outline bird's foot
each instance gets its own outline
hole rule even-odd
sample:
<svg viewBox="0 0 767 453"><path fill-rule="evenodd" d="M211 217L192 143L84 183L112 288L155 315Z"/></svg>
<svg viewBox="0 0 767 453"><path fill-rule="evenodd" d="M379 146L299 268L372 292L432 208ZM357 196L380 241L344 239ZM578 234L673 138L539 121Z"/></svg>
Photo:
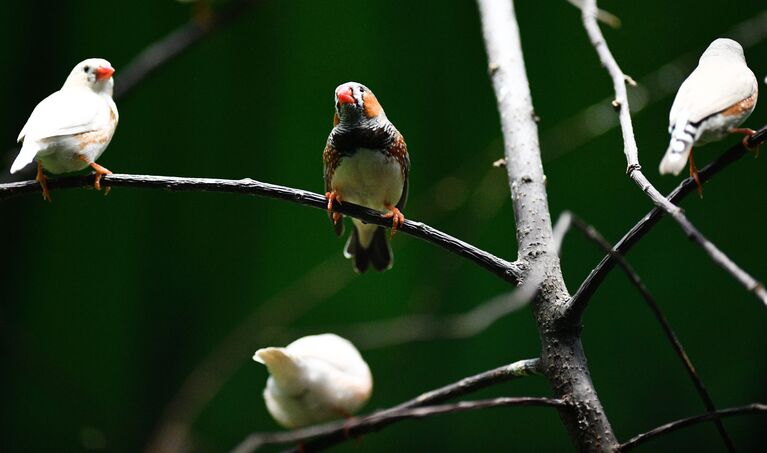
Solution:
<svg viewBox="0 0 767 453"><path fill-rule="evenodd" d="M52 201L47 185L47 178L44 173L42 165L38 160L37 165L37 172L35 180L40 184L42 190L42 194L43 198L49 202L53 202Z"/></svg>
<svg viewBox="0 0 767 453"><path fill-rule="evenodd" d="M384 216L386 218L391 218L392 222L391 237L394 237L399 227L403 224L405 220L404 216L398 208L389 204L385 204L388 211Z"/></svg>
<svg viewBox="0 0 767 453"><path fill-rule="evenodd" d="M333 203L336 202L340 205L342 202L340 195L336 191L326 192L325 195L328 201L327 205L327 209L329 213L331 213L333 223L336 225L342 216L341 214L333 211Z"/></svg>
<svg viewBox="0 0 767 453"><path fill-rule="evenodd" d="M759 157L760 149L760 145L758 145L753 147L748 144L749 140L756 132L755 130L748 128L734 128L729 130L732 133L737 133L744 134L742 141L743 146L748 150L754 153L755 158Z"/></svg>
<svg viewBox="0 0 767 453"><path fill-rule="evenodd" d="M689 159L689 165L690 175L694 180L697 186L697 191L700 197L703 198L703 191L700 179L698 170L694 162L693 153L691 149Z"/></svg>
<svg viewBox="0 0 767 453"><path fill-rule="evenodd" d="M110 170L94 162L90 162L83 156L79 156L80 160L86 162L89 166L95 170L95 174L94 189L101 191L101 178L105 175L109 175L114 174ZM105 191L105 195L108 195L111 187L107 187Z"/></svg>

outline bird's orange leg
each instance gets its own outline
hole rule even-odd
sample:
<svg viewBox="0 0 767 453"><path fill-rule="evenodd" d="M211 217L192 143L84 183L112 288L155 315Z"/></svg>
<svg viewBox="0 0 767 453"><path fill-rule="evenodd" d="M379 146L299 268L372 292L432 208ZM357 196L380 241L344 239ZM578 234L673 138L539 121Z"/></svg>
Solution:
<svg viewBox="0 0 767 453"><path fill-rule="evenodd" d="M340 194L334 190L330 192L326 192L325 196L328 200L327 207L328 212L332 214L332 220L335 225L341 219L342 215L336 212L333 212L333 203L336 202L340 205L342 201Z"/></svg>
<svg viewBox="0 0 767 453"><path fill-rule="evenodd" d="M703 197L703 192L701 183L699 177L697 168L694 162L693 154L693 150L691 149L689 157L689 165L690 175L694 180L697 186L698 193L701 198Z"/></svg>
<svg viewBox="0 0 767 453"><path fill-rule="evenodd" d="M732 128L729 132L733 133L737 133L744 134L744 137L742 141L743 146L748 150L754 152L755 158L758 158L760 151L760 145L753 147L749 147L748 141L756 132L755 130L748 128Z"/></svg>
<svg viewBox="0 0 767 453"><path fill-rule="evenodd" d="M39 183L42 189L42 193L44 200L47 200L48 202L52 202L49 191L47 187L47 179L43 171L42 165L40 161L37 161L37 172L35 180Z"/></svg>
<svg viewBox="0 0 767 453"><path fill-rule="evenodd" d="M385 206L389 212L384 215L385 218L392 218L391 238L396 234L398 228L403 224L405 220L404 216L398 208L392 205L387 203Z"/></svg>
<svg viewBox="0 0 767 453"><path fill-rule="evenodd" d="M83 156L78 156L80 160L85 162L94 169L96 173L94 185L95 189L101 191L101 178L105 175L110 175L114 173L99 164L94 162L90 162ZM107 187L105 191L106 196L109 192L111 187Z"/></svg>

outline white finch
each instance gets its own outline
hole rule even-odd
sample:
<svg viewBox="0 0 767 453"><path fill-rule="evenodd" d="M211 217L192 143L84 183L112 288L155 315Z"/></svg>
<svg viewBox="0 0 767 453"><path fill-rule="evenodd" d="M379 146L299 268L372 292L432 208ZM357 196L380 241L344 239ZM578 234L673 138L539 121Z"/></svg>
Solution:
<svg viewBox="0 0 767 453"><path fill-rule="evenodd" d="M287 429L294 429L342 417L348 417L362 407L368 400L372 391L372 377L368 366L351 342L334 334L322 334L300 338L284 348L271 347L260 349L254 355L254 360L267 366L270 376L263 394L269 412L278 423Z"/></svg>
<svg viewBox="0 0 767 453"><path fill-rule="evenodd" d="M13 174L37 159L37 181L41 184L44 199L50 200L43 169L54 174L78 171L90 166L96 171L95 188L100 189L100 176L112 173L95 162L107 147L113 136L119 117L117 109L112 97L114 83L112 75L115 71L106 59L92 58L83 61L74 67L61 89L47 97L37 105L18 136L18 142L24 141L22 147L10 170Z"/></svg>
<svg viewBox="0 0 767 453"><path fill-rule="evenodd" d="M678 175L685 166L689 158L690 172L700 187L692 154L692 147L721 139L730 132L743 133L749 136L753 134L754 130L737 128L753 111L757 101L758 87L757 79L747 65L742 48L735 40L720 38L712 42L700 58L698 66L682 84L673 103L669 117L671 138L669 146L660 164L659 170L661 174L671 173Z"/></svg>

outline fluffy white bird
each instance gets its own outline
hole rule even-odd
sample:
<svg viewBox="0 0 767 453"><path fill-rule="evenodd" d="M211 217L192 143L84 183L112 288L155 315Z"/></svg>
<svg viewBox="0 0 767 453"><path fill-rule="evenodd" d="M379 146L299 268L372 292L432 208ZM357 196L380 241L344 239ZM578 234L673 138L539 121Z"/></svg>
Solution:
<svg viewBox="0 0 767 453"><path fill-rule="evenodd" d="M692 155L692 147L721 139L729 133L743 133L749 136L753 134L753 130L736 128L751 114L755 107L758 93L757 79L747 65L742 48L735 40L721 38L713 41L701 56L698 66L682 84L673 103L669 117L671 138L669 146L660 164L659 170L661 174L671 173L678 175L685 166L689 156L690 173L698 183L697 172Z"/></svg>
<svg viewBox="0 0 767 453"><path fill-rule="evenodd" d="M37 180L41 185L44 199L50 200L43 169L54 174L78 171L90 166L96 171L95 188L100 189L100 176L112 173L95 162L104 151L111 140L119 119L118 111L112 97L114 82L112 75L115 71L107 60L92 57L77 64L71 72L60 90L50 95L37 105L19 135L17 141L23 141L22 147L10 170L11 174L17 172L33 161L37 160Z"/></svg>
<svg viewBox="0 0 767 453"><path fill-rule="evenodd" d="M271 347L260 349L254 355L254 360L267 366L270 376L263 394L268 410L275 420L285 428L293 429L319 423L341 417L348 417L362 407L368 400L372 391L372 377L368 366L351 342L334 334L322 334L300 338L284 348Z"/></svg>

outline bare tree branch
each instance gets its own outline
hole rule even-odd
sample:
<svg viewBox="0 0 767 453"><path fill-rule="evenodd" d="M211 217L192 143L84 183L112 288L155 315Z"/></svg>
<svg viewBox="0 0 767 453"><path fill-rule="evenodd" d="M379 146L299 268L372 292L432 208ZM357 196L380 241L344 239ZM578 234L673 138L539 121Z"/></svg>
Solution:
<svg viewBox="0 0 767 453"><path fill-rule="evenodd" d="M545 161L556 159L578 148L618 126L619 122L611 103L615 98L610 96L584 108L579 112L554 125L543 132L542 138ZM632 114L636 118L638 113L674 94L686 75L695 64L700 56L700 49L688 52L664 64L637 80L637 86L628 91ZM767 9L754 13L734 26L715 34L732 38L740 43L745 51L767 40ZM582 5L582 0L577 1Z"/></svg>
<svg viewBox="0 0 767 453"><path fill-rule="evenodd" d="M361 418L352 417L344 422L331 423L289 432L261 433L252 434L233 450L232 453L250 453L266 445L277 444L304 443L320 436L338 435L350 438L376 431L401 420L423 418L438 415L490 408L517 406L540 406L561 407L565 405L564 401L560 399L533 397L500 397L494 399L467 401L451 404L384 411ZM299 448L287 450L285 452L312 452L324 450L325 446L315 446L311 443L306 443Z"/></svg>
<svg viewBox="0 0 767 453"><path fill-rule="evenodd" d="M633 286L635 286L653 313L677 355L680 359L695 387L706 409L710 412L715 412L716 408L702 380L697 373L692 363L662 310L636 272L628 262L620 255L615 254L615 258ZM588 224L576 215L571 214L573 224L588 238L597 244L607 253L612 253L613 247L593 226ZM721 420L715 418L714 423L728 451L732 452L736 451L735 445L727 432Z"/></svg>
<svg viewBox="0 0 767 453"><path fill-rule="evenodd" d="M504 141L506 166L515 216L519 259L528 262L526 280L541 281L533 309L541 341L543 371L556 395L573 404L560 410L560 415L574 445L581 451L614 451L618 444L590 377L578 326L574 323L567 324L558 322L564 306L570 298L562 275L553 235L538 138L538 134L513 2L508 0L478 0L484 40L489 62L489 69L499 110Z"/></svg>
<svg viewBox="0 0 767 453"><path fill-rule="evenodd" d="M341 327L345 337L352 339L354 344L363 349L371 349L385 347L418 341L465 338L477 335L485 330L504 317L527 306L536 295L541 280L526 279L516 290L495 296L464 313L441 317L428 314L407 315L391 319L365 322L350 326ZM568 213L562 213L553 227L554 246L559 251L564 236L570 228L572 216Z"/></svg>
<svg viewBox="0 0 767 453"><path fill-rule="evenodd" d="M322 450L365 433L378 430L387 425L399 420L437 414L505 405L524 405L533 404L556 405L562 402L550 404L551 400L544 398L502 398L480 402L459 403L455 405L434 406L450 399L460 397L490 386L538 373L539 358L520 361L469 377L441 388L423 394L389 409L381 410L367 416L351 418L345 421L329 423L292 431L275 433L256 433L249 436L233 451L239 453L250 452L264 445L278 443L296 443L310 441L302 446L305 452ZM426 412L417 412L418 408L424 409Z"/></svg>
<svg viewBox="0 0 767 453"><path fill-rule="evenodd" d="M194 44L214 31L231 23L257 4L261 0L231 0L227 5L202 17L195 17L186 24L178 28L162 39L148 46L129 63L119 74L119 79L115 86L114 99L123 97L149 75L190 48Z"/></svg>
<svg viewBox="0 0 767 453"><path fill-rule="evenodd" d="M727 417L752 414L767 414L767 404L754 403L744 406L724 409L682 419L665 424L645 433L640 434L620 445L620 451L628 451L638 446L655 437L665 434L699 423L711 420L716 420Z"/></svg>
<svg viewBox="0 0 767 453"><path fill-rule="evenodd" d="M616 96L615 102L619 110L619 117L624 143L624 152L628 163L627 174L650 198L656 206L662 209L676 221L688 237L704 249L712 260L729 273L749 291L754 293L767 307L767 291L764 286L743 270L698 231L696 227L689 221L680 208L663 196L642 173L638 158L638 150L634 136L625 84L626 76L620 68L610 51L595 18L596 0L585 0L582 9L582 20L588 35L603 65L607 70L612 80ZM578 299L572 299L566 308L566 319L579 319L586 305L573 303Z"/></svg>
<svg viewBox="0 0 767 453"><path fill-rule="evenodd" d="M239 180L204 178L190 178L141 175L114 174L105 176L101 180L101 185L108 187L134 187L180 191L235 193L261 196L283 200L320 209L327 209L327 200L324 196L308 191L256 181L248 178ZM472 261L507 281L516 284L523 272L520 264L504 260L420 222L407 220L398 230L443 247L449 251ZM333 209L346 215L360 219L366 222L390 227L391 221L378 212L346 202ZM48 190L93 186L94 174L83 176L67 176L48 180ZM22 194L38 192L40 187L36 181L23 181L14 183L0 184L0 201Z"/></svg>
<svg viewBox="0 0 767 453"><path fill-rule="evenodd" d="M143 450L148 453L168 453L188 451L193 448L192 427L204 409L236 371L245 365L241 359L265 344L277 344L286 343L307 334L307 330L292 331L288 326L310 309L333 296L354 280L354 274L349 267L340 265L341 254L335 253L309 270L263 303L257 305L252 312L244 316L232 330L189 372L172 398L168 401L155 425L155 430ZM437 196L435 186L415 194L413 205L430 204ZM464 207L474 198L485 192L484 183L479 183L462 203L453 207L457 210ZM367 335L365 344L357 344L360 335L342 334L350 339L361 349L377 347L373 338ZM483 215L489 219L502 208L502 203L493 203L493 207ZM415 243L410 242L398 244L400 252ZM494 171L489 168L480 180L486 181ZM396 335L388 337L391 344L399 340ZM338 332L337 326L320 330ZM472 222L472 227L478 227L478 222ZM434 217L431 221L436 222L439 217ZM459 267L450 272L459 272ZM456 170L463 171L459 165Z"/></svg>
<svg viewBox="0 0 767 453"><path fill-rule="evenodd" d="M666 213L661 208L655 207L632 227L615 245L611 254L607 254L601 261L590 273L573 296L571 303L571 310L574 316L580 316L596 290L613 267L617 264L616 255L625 256L629 250L655 226ZM713 162L699 171L700 182L706 182L719 172L746 155L747 151L740 143L731 147ZM677 204L689 194L695 191L696 184L692 178L686 178L666 197L673 203ZM767 141L767 125L749 139L749 146L757 146Z"/></svg>

